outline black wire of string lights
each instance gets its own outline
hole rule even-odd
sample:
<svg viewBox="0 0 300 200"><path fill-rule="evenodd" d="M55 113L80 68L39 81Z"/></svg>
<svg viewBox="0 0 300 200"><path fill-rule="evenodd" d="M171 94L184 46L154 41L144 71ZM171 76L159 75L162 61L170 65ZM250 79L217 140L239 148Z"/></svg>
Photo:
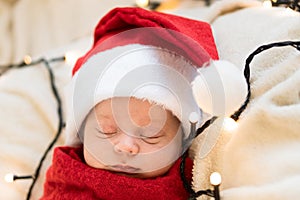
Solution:
<svg viewBox="0 0 300 200"><path fill-rule="evenodd" d="M288 7L296 11L300 12L300 0L271 0L272 6L279 6Z"/></svg>
<svg viewBox="0 0 300 200"><path fill-rule="evenodd" d="M233 120L237 121L239 118L241 114L246 108L249 102L251 97L250 78L250 64L256 55L257 55L262 52L272 48L279 47L283 47L290 46L300 51L300 41L284 41L282 42L277 42L264 45L263 45L259 47L248 56L245 62L244 72L244 76L246 80L247 84L247 89L248 91L246 99L242 105L234 114L230 116ZM182 155L181 159L180 168L180 173L183 184L185 188L190 195L189 199L194 200L198 197L205 195L212 197L216 200L220 200L219 187L221 183L221 182L214 184L211 182L214 187L213 191L211 189L195 191L187 180L185 176L185 160L188 156L188 152L187 151ZM201 127L197 129L195 134L195 138L199 135L217 119L217 117L215 116L205 122Z"/></svg>
<svg viewBox="0 0 300 200"><path fill-rule="evenodd" d="M10 70L16 68L22 68L31 66L39 64L44 64L48 72L51 90L55 99L57 103L57 107L58 123L57 131L53 139L49 144L47 148L40 159L38 164L33 175L18 176L13 174L9 177L7 177L11 182L16 180L25 179L32 179L32 182L29 188L26 199L29 200L31 196L32 192L33 189L40 174L40 171L42 167L44 161L48 154L55 144L61 134L62 130L64 127L63 115L62 108L62 104L61 99L55 84L55 77L52 69L51 68L50 63L65 61L65 56L53 58L48 60L44 58L41 58L35 61L31 61L31 57L27 56L25 56L23 62L22 62L18 64L14 64L0 67L0 76L1 76Z"/></svg>

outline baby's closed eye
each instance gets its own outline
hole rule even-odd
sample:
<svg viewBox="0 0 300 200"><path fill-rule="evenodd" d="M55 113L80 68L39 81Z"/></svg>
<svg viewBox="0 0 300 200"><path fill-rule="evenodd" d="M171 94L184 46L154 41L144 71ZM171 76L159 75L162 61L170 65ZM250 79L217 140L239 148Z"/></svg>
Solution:
<svg viewBox="0 0 300 200"><path fill-rule="evenodd" d="M96 136L100 138L104 138L103 139L112 137L116 135L118 131L116 130L107 130L103 131L97 128L96 129Z"/></svg>
<svg viewBox="0 0 300 200"><path fill-rule="evenodd" d="M143 141L149 144L156 144L160 142L164 136L164 134L160 132L161 133L153 134L141 134L140 137Z"/></svg>

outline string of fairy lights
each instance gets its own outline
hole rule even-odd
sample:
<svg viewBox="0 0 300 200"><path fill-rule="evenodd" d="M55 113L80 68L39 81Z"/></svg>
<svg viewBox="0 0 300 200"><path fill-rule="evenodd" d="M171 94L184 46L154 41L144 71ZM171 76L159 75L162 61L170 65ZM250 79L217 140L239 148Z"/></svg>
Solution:
<svg viewBox="0 0 300 200"><path fill-rule="evenodd" d="M46 148L33 174L21 176L14 174L8 174L4 177L6 182L13 182L18 180L31 179L32 181L28 191L26 199L29 200L31 197L32 191L40 174L43 163L46 157L57 141L64 127L63 112L63 108L61 102L61 98L58 92L55 81L55 76L51 67L51 63L62 62L70 62L70 60L76 60L76 55L66 53L65 55L49 59L41 58L34 60L29 56L25 56L22 62L17 64L12 64L4 66L0 66L0 78L12 69L17 69L43 64L47 70L49 77L49 85L54 98L57 103L57 115L58 119L57 129L53 139ZM250 64L256 55L264 51L274 47L278 47L291 46L300 51L300 41L283 41L260 46L252 53L247 57L245 64L244 75L248 85L248 93L247 98L243 105L229 118L225 118L223 126L227 129L237 129L239 117L246 108L251 98L250 77ZM221 175L217 172L213 172L210 177L210 182L213 188L211 189L196 191L193 189L184 176L184 159L187 154L183 154L180 168L182 180L185 187L190 194L190 199L195 199L200 196L205 195L212 197L216 200L220 199L220 187L222 180ZM279 0L271 0L271 6L283 6L288 7L296 11L300 11L300 5L299 0L292 1L286 0L287 1ZM217 117L213 117L205 123L197 131L197 135L201 134L207 127L215 121ZM145 5L140 4L136 1L138 6L143 7L149 7L150 1Z"/></svg>
<svg viewBox="0 0 300 200"><path fill-rule="evenodd" d="M277 42L264 45L259 47L248 56L245 62L244 72L244 76L246 80L248 87L248 93L246 99L243 104L234 114L229 117L231 118L225 118L223 125L223 128L228 130L236 129L238 125L237 121L238 121L241 114L246 108L249 102L251 97L250 78L250 64L256 55L260 54L262 52L272 48L283 47L290 46L300 51L300 41L285 41L281 42ZM180 169L181 178L185 187L190 195L190 199L197 200L195 199L203 195L212 197L216 200L220 200L220 192L219 187L221 184L222 179L220 174L217 172L213 172L210 177L210 182L213 187L213 190L209 189L205 190L194 191L194 190L188 182L185 177L184 172L184 161L187 155L186 152L182 157ZM196 137L199 135L218 118L213 116L212 118L205 122L196 132ZM190 120L191 124L193 122Z"/></svg>
<svg viewBox="0 0 300 200"><path fill-rule="evenodd" d="M58 124L57 131L52 141L51 141L41 157L37 166L35 170L34 174L30 175L20 176L13 174L9 173L4 177L6 182L13 182L17 180L32 179L32 182L29 188L26 199L29 200L31 196L33 188L37 181L39 177L42 166L46 157L57 141L64 127L63 114L61 99L56 86L55 81L55 77L52 69L50 64L57 62L62 62L70 60L65 56L57 57L49 59L41 58L33 61L30 56L26 55L21 63L4 66L0 66L0 75L2 76L10 70L13 69L18 69L26 67L34 66L40 64L44 64L47 70L49 76L49 80L50 84L49 85L57 104L57 108Z"/></svg>

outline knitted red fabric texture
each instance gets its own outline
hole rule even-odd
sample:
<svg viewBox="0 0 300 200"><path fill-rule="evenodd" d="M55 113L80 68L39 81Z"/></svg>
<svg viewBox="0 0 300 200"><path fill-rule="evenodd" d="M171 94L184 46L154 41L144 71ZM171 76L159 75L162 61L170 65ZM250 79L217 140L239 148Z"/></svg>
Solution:
<svg viewBox="0 0 300 200"><path fill-rule="evenodd" d="M141 179L128 177L120 175L104 170L92 168L85 164L83 160L83 148L65 147L57 147L54 152L53 163L47 172L46 181L44 187L44 193L41 200L72 200L81 199L89 200L93 199L134 200L139 199L148 200L173 199L171 200L188 199L188 194L184 188L180 176L179 168L180 166L180 160L178 160L164 176L158 177L151 179ZM191 182L192 160L187 159L185 164L186 168L186 176Z"/></svg>

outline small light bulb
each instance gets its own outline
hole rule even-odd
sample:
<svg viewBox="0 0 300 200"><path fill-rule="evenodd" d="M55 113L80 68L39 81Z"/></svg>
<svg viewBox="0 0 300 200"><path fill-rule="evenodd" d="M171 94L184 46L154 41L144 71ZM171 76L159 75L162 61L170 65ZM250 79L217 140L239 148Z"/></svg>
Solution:
<svg viewBox="0 0 300 200"><path fill-rule="evenodd" d="M198 114L196 112L192 112L189 116L189 119L190 123L195 124L198 122L199 118Z"/></svg>
<svg viewBox="0 0 300 200"><path fill-rule="evenodd" d="M32 59L29 55L25 55L27 56L24 56L23 60L26 65L27 65L31 64L32 60Z"/></svg>
<svg viewBox="0 0 300 200"><path fill-rule="evenodd" d="M8 173L10 174L6 174L4 178L6 182L10 183L14 182L14 174Z"/></svg>
<svg viewBox="0 0 300 200"><path fill-rule="evenodd" d="M236 121L229 117L225 117L227 118L224 118L223 125L223 129L226 131L233 131L237 129L238 123Z"/></svg>
<svg viewBox="0 0 300 200"><path fill-rule="evenodd" d="M221 175L217 172L213 172L210 176L210 181L211 185L216 186L220 185L222 181Z"/></svg>
<svg viewBox="0 0 300 200"><path fill-rule="evenodd" d="M270 8L272 7L272 2L269 0L264 0L263 3L263 7Z"/></svg>
<svg viewBox="0 0 300 200"><path fill-rule="evenodd" d="M149 5L150 1L151 0L136 0L136 4L138 7L145 8Z"/></svg>
<svg viewBox="0 0 300 200"><path fill-rule="evenodd" d="M78 51L69 51L71 52L66 52L65 55L65 61L68 65L73 66L74 66L77 60L81 55L82 54Z"/></svg>

